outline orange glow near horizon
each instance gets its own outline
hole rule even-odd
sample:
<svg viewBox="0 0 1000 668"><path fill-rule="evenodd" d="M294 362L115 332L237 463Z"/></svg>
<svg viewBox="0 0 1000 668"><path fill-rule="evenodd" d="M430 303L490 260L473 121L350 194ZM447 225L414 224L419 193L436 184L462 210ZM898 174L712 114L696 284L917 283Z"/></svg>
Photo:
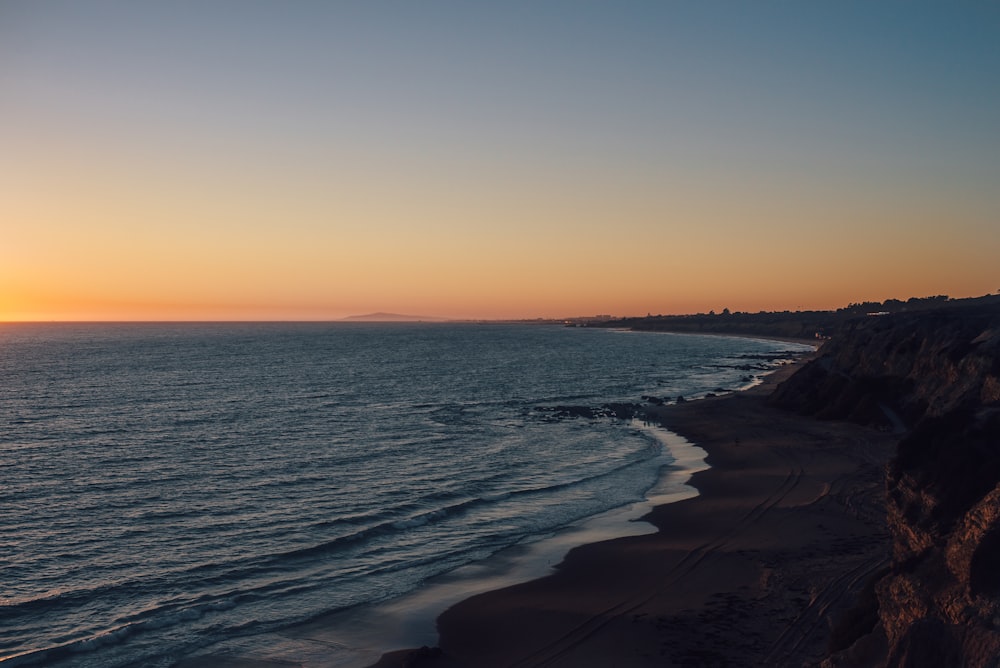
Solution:
<svg viewBox="0 0 1000 668"><path fill-rule="evenodd" d="M378 311L462 319L558 318L602 314L619 316L720 311L834 309L856 301L948 294L956 298L993 292L995 242L963 238L911 208L829 211L808 202L778 207L756 195L724 205L703 201L697 193L631 193L624 213L617 196L593 192L597 183L584 184L579 198L568 192L533 193L504 208L456 202L431 181L422 192L423 202L351 204L298 196L295 211L283 211L266 196L223 194L229 201L208 203L181 189L169 204L108 194L92 200L101 189L84 175L73 182L79 196L40 206L34 196L6 200L5 220L19 220L0 252L0 321L177 320L329 320ZM808 217L815 224L799 230L795 222ZM837 215L853 222L838 225Z"/></svg>
<svg viewBox="0 0 1000 668"><path fill-rule="evenodd" d="M124 290L111 296L83 290L73 293L28 294L8 293L0 297L0 321L327 321L375 311L461 319L514 319L559 318L605 314L624 316L695 313L716 310L751 311L834 309L852 302L944 294L954 297L979 296L989 291L936 290L931 279L927 289L910 293L901 280L898 289L877 293L860 289L848 296L801 283L785 290L772 279L760 277L742 282L743 292L725 284L727 280L703 280L702 291L684 293L657 287L652 281L646 283L641 278L602 286L582 282L583 294L573 285L555 283L537 290L528 278L519 285L470 281L447 293L435 285L425 291L421 286L379 294L378 284L339 299L326 299L316 294L297 295L293 289L287 297L270 290L271 300L256 302L217 290L206 290L206 294L149 294L142 300L140 290ZM754 294L780 294L783 301L762 300Z"/></svg>
<svg viewBox="0 0 1000 668"><path fill-rule="evenodd" d="M266 196L220 192L221 202L204 202L200 195L181 189L162 201L114 196L114 186L90 183L83 174L72 183L79 196L44 205L32 196L7 199L3 219L19 221L0 253L0 320L327 320L377 311L466 319L557 318L597 314L691 313L725 309L749 311L840 308L850 302L942 294L960 297L991 293L998 278L994 261L998 243L938 224L912 206L830 211L815 203L774 206L759 196L740 198L727 205L707 202L696 193L629 193L627 211L616 194L594 193L598 182L581 183L581 192L524 193L505 207L453 201L438 182L427 183L420 202L354 203L288 194L297 207L282 211L273 188ZM796 226L802 218L813 221L807 229Z"/></svg>

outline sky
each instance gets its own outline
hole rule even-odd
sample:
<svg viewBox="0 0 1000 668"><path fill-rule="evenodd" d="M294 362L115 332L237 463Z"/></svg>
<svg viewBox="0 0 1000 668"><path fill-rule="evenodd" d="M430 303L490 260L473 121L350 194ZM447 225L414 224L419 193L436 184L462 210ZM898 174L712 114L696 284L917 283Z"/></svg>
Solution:
<svg viewBox="0 0 1000 668"><path fill-rule="evenodd" d="M0 0L0 320L327 320L377 311L474 319L836 308L852 302L931 295L976 296L1000 291L1000 4L990 2L710 1L368 1L348 2Z"/></svg>

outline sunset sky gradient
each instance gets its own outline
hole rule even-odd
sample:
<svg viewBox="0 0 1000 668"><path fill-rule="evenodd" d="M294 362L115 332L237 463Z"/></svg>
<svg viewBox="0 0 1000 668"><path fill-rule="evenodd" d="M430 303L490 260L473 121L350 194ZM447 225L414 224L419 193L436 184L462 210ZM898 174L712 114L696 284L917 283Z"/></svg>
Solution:
<svg viewBox="0 0 1000 668"><path fill-rule="evenodd" d="M521 318L837 307L853 301L930 295L975 296L1000 291L1000 4L984 2L408 2L106 1L0 0L0 320L327 320L375 310L463 318Z"/></svg>

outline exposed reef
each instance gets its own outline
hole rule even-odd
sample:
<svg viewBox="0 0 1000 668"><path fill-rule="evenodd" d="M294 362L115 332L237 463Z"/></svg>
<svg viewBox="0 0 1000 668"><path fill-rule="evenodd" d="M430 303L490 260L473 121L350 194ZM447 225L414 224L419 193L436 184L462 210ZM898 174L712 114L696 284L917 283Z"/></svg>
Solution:
<svg viewBox="0 0 1000 668"><path fill-rule="evenodd" d="M610 403L597 407L571 405L549 406L538 406L534 410L546 414L546 419L554 421L569 418L582 418L591 419L606 418L631 419L642 413L642 406L635 403Z"/></svg>
<svg viewBox="0 0 1000 668"><path fill-rule="evenodd" d="M886 469L887 521L893 540L892 568L875 583L869 609L856 612L877 621L872 629L858 628L852 641L883 634L887 642L886 666L1000 666L1000 305L978 304L969 307L865 317L845 323L814 359L776 389L769 400L774 404L820 418L845 419L901 433L897 453ZM828 665L856 665L856 656L849 648L831 656Z"/></svg>

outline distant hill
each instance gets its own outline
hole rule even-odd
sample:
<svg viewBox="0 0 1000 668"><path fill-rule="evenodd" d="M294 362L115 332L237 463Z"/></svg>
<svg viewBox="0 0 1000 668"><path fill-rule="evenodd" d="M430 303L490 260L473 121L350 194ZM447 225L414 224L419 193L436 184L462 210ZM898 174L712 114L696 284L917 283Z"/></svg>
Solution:
<svg viewBox="0 0 1000 668"><path fill-rule="evenodd" d="M343 319L344 321L363 322L445 322L449 319L440 317L428 316L399 314L380 312L370 314L350 316Z"/></svg>

